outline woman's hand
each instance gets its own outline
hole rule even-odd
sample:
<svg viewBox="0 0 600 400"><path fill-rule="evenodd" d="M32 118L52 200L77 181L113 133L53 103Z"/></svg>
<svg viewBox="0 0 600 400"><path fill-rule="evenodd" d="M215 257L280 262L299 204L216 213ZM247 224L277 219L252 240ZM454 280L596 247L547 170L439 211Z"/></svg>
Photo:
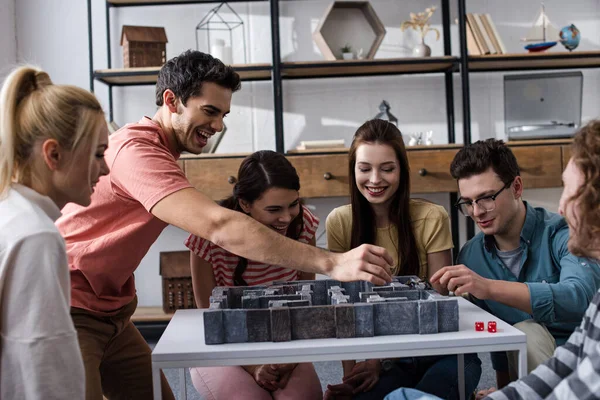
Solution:
<svg viewBox="0 0 600 400"><path fill-rule="evenodd" d="M343 379L343 383L354 387L353 394L355 394L368 391L372 389L378 381L381 370L380 360L376 359L368 360L362 362L358 362L352 369L349 375L345 376Z"/></svg>
<svg viewBox="0 0 600 400"><path fill-rule="evenodd" d="M277 385L279 378L279 373L268 364L264 364L266 365L244 366L243 367L246 371L251 374L259 386L266 390L270 391L274 391L278 389Z"/></svg>
<svg viewBox="0 0 600 400"><path fill-rule="evenodd" d="M280 389L285 388L294 370L298 364L296 363L291 363L287 364L275 364L271 365L271 369L275 372L278 373L279 377L278 381L275 385Z"/></svg>

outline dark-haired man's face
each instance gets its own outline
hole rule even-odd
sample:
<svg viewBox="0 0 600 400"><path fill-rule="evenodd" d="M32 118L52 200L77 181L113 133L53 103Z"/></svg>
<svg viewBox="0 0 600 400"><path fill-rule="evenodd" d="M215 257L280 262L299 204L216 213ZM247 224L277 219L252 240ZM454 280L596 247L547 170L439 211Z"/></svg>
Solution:
<svg viewBox="0 0 600 400"><path fill-rule="evenodd" d="M212 82L207 82L202 84L201 95L190 97L185 106L179 102L176 113L171 114L172 124L177 143L177 147L180 152L185 151L195 154L201 153L209 138L216 133L222 131L224 127L223 120L225 116L229 113L232 95L232 91L217 84Z"/></svg>
<svg viewBox="0 0 600 400"><path fill-rule="evenodd" d="M486 172L458 180L458 186L461 197L459 201L464 201L481 199L485 198L489 200L480 201L475 205L469 208L469 214L482 232L487 235L501 235L506 234L509 230L510 225L514 222L518 212L521 194L521 179L517 178L518 182L514 182L508 187L500 192L494 200L490 202L489 196L492 196L506 186L494 171L490 168ZM488 204L487 208L479 204Z"/></svg>

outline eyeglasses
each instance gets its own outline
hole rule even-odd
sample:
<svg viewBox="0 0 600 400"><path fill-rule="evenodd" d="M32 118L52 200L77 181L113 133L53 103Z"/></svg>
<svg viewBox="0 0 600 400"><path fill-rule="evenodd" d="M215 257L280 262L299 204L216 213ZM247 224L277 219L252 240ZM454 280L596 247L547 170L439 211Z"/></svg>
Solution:
<svg viewBox="0 0 600 400"><path fill-rule="evenodd" d="M481 209L485 210L486 212L493 211L496 205L495 201L502 191L511 186L512 182L502 187L502 188L494 194L489 196L484 196L474 200L458 201L454 206L459 209L462 214L470 216L473 214L474 206L475 204Z"/></svg>

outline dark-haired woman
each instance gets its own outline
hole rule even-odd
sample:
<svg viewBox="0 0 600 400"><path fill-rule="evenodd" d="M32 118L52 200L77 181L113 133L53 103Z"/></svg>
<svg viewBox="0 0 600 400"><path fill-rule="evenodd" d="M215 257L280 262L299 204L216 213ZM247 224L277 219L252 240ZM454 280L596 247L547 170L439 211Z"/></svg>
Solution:
<svg viewBox="0 0 600 400"><path fill-rule="evenodd" d="M222 206L244 213L281 234L304 243L315 245L315 235L319 222L318 218L301 204L299 196L300 182L295 169L282 154L271 151L258 151L244 159L238 171L238 177L232 196L220 202ZM213 399L322 399L321 383L311 363L197 368L191 370L193 384L203 397ZM186 246L192 251L191 264L194 293L198 307L209 307L209 296L215 286L244 286L267 285L275 281L289 281L315 278L314 273L306 273L274 265L268 265L241 258L228 252L210 241L191 235L186 241Z"/></svg>
<svg viewBox="0 0 600 400"><path fill-rule="evenodd" d="M425 280L439 269L451 263L452 242L448 215L443 207L423 200L410 199L410 173L407 155L401 134L397 127L386 121L375 119L366 122L356 131L349 153L349 175L351 204L334 209L327 219L327 232L328 246L331 251L342 252L359 246L364 243L376 244L385 248L394 258L395 266L392 270L393 275L416 275ZM381 399L388 393L400 387L412 387L450 399L458 398L457 372L457 356L436 356L385 360L343 361L344 375L342 384L330 386L325 398ZM465 355L465 375L468 393L473 391L478 383L481 372L481 363L476 355ZM445 294L445 289L434 285L435 289Z"/></svg>

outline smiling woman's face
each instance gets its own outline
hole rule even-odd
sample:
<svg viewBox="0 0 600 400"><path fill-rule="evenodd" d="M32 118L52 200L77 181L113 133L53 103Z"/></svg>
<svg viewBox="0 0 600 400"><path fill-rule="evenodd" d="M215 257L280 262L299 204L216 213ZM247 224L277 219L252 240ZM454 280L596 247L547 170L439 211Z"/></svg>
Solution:
<svg viewBox="0 0 600 400"><path fill-rule="evenodd" d="M244 211L257 221L286 236L289 225L298 215L300 211L299 198L299 192L296 190L273 187L266 190L257 200L250 204L240 199L240 205Z"/></svg>

